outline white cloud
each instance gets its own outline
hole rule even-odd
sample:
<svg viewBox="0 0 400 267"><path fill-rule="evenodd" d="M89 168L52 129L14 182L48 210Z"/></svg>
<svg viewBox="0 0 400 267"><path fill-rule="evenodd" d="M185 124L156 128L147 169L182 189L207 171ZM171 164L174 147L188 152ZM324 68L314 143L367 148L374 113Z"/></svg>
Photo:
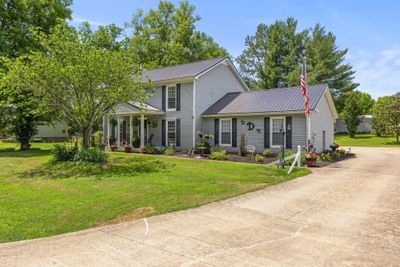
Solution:
<svg viewBox="0 0 400 267"><path fill-rule="evenodd" d="M362 51L353 54L352 63L356 71L355 78L356 82L360 83L360 90L370 93L375 98L385 95L391 95L399 91L400 91L400 48L395 48L393 49L389 49L383 50L377 53L369 51L371 52Z"/></svg>
<svg viewBox="0 0 400 267"><path fill-rule="evenodd" d="M86 21L90 23L90 24L94 26L98 26L105 25L105 23L98 22L93 20L91 20L84 18L73 16L71 22L75 22L75 23L79 24Z"/></svg>

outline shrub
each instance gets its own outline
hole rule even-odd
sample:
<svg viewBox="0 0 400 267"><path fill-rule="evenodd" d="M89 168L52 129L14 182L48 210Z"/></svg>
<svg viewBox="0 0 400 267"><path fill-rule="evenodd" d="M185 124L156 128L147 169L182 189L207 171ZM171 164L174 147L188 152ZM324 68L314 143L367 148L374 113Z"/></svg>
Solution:
<svg viewBox="0 0 400 267"><path fill-rule="evenodd" d="M344 149L340 149L336 152L338 152L339 156L342 156L346 154L346 151Z"/></svg>
<svg viewBox="0 0 400 267"><path fill-rule="evenodd" d="M269 149L265 149L262 154L263 154L264 157L268 157L272 155L272 151Z"/></svg>
<svg viewBox="0 0 400 267"><path fill-rule="evenodd" d="M227 154L226 150L223 150L223 149L219 151L211 151L211 159L216 160L226 160L227 158Z"/></svg>
<svg viewBox="0 0 400 267"><path fill-rule="evenodd" d="M326 162L331 160L331 157L329 153L322 153L321 152L320 157L321 160Z"/></svg>
<svg viewBox="0 0 400 267"><path fill-rule="evenodd" d="M132 145L134 148L138 148L140 147L140 143L141 139L140 141L140 136L136 135L136 137L135 135L132 141Z"/></svg>
<svg viewBox="0 0 400 267"><path fill-rule="evenodd" d="M74 160L75 154L77 153L77 149L76 147L72 148L68 148L64 145L55 145L52 150L51 153L53 156L53 161L57 162L61 162L70 161Z"/></svg>
<svg viewBox="0 0 400 267"><path fill-rule="evenodd" d="M166 148L164 152L165 155L169 155L170 156L175 154L175 151L173 147L170 146Z"/></svg>
<svg viewBox="0 0 400 267"><path fill-rule="evenodd" d="M196 145L197 149L199 147L204 147L206 148L202 151L206 154L212 153L211 152L211 146L209 142L210 140L214 138L213 135L207 134L205 134L199 131L200 132L197 132L198 137L202 138L201 139L201 141L197 142Z"/></svg>
<svg viewBox="0 0 400 267"><path fill-rule="evenodd" d="M90 148L86 149L82 148L78 150L76 154L75 153L74 161L81 162L85 162L102 163L106 162L108 158L108 154L99 148L95 147L94 148Z"/></svg>
<svg viewBox="0 0 400 267"><path fill-rule="evenodd" d="M149 144L147 145L146 145L144 149L144 153L149 154L159 154L162 152L154 146L155 145Z"/></svg>
<svg viewBox="0 0 400 267"><path fill-rule="evenodd" d="M259 154L257 154L255 158L257 162L263 162L264 160L264 156L263 156Z"/></svg>
<svg viewBox="0 0 400 267"><path fill-rule="evenodd" d="M200 141L196 143L196 147L198 148L200 147L204 147L206 148L202 151L206 154L210 154L211 152L211 148L210 144L206 141Z"/></svg>
<svg viewBox="0 0 400 267"><path fill-rule="evenodd" d="M338 158L339 156L338 152L331 152L330 155L331 158L334 159Z"/></svg>

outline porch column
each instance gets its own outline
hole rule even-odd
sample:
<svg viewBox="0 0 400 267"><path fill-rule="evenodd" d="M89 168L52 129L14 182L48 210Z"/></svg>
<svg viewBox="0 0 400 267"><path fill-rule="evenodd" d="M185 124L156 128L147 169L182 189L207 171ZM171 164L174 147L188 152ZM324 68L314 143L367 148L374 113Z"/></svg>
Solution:
<svg viewBox="0 0 400 267"><path fill-rule="evenodd" d="M111 115L109 113L106 118L107 126L107 131L106 142L109 147L110 145L110 141L109 143L111 132L111 122L110 124L111 119Z"/></svg>
<svg viewBox="0 0 400 267"><path fill-rule="evenodd" d="M120 136L120 115L117 115L117 146L119 147L121 143Z"/></svg>
<svg viewBox="0 0 400 267"><path fill-rule="evenodd" d="M129 131L130 135L128 136L130 136L129 143L130 141L130 146L132 146L133 136L133 130L132 123L133 123L132 119L132 115L130 115Z"/></svg>
<svg viewBox="0 0 400 267"><path fill-rule="evenodd" d="M140 148L144 148L145 147L144 132L144 115L145 114L141 113L140 130Z"/></svg>

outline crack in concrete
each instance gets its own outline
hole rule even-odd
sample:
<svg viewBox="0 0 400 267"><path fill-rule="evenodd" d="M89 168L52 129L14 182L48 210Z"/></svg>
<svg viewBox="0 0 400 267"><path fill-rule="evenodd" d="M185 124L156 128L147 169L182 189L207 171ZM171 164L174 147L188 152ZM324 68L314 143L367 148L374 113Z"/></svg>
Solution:
<svg viewBox="0 0 400 267"><path fill-rule="evenodd" d="M289 236L284 237L260 242L245 246L239 247L235 247L226 249L213 253L197 258L197 259L182 263L180 266L182 267L186 266L190 266L193 264L203 262L205 259L213 257L222 255L226 253L232 252L249 249L259 246L269 244L275 242L281 241L298 237L303 229L307 228L309 226L302 226L297 229L295 233Z"/></svg>

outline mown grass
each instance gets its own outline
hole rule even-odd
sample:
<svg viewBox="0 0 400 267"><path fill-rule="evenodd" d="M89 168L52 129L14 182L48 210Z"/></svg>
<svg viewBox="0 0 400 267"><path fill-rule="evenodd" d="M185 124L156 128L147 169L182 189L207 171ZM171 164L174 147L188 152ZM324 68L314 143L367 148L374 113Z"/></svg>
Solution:
<svg viewBox="0 0 400 267"><path fill-rule="evenodd" d="M396 139L395 137L387 136L378 137L378 136L371 134L356 134L354 138L352 138L347 134L336 134L335 137L335 143L339 144L341 146L354 146L377 147L386 147L384 146L391 147L400 147L400 143L396 143Z"/></svg>
<svg viewBox="0 0 400 267"><path fill-rule="evenodd" d="M0 152L0 242L5 242L49 236L83 229L127 219L135 219L199 206L211 202L231 197L292 179L309 173L308 169L299 169L290 175L286 175L286 171L260 165L194 160L169 157L119 153L112 153L109 161L106 165L69 163L55 164L48 163L51 157L48 150L53 145L45 144L34 144L35 149L31 151ZM11 145L0 143L0 148L5 149Z"/></svg>

